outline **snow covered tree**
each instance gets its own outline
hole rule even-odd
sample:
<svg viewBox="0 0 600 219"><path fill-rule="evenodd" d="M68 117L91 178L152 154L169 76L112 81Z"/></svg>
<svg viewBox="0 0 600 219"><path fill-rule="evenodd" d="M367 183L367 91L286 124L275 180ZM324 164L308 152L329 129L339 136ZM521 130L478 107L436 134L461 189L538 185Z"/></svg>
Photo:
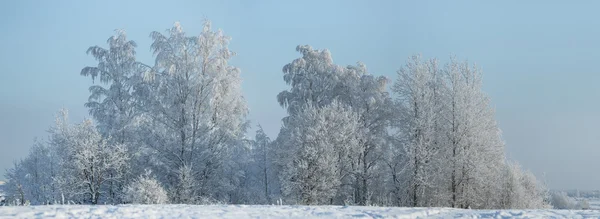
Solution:
<svg viewBox="0 0 600 219"><path fill-rule="evenodd" d="M152 177L150 170L140 176L125 187L124 193L126 202L134 204L164 204L168 202L168 198L167 193L157 180Z"/></svg>
<svg viewBox="0 0 600 219"><path fill-rule="evenodd" d="M126 148L120 144L110 144L108 139L103 138L94 125L91 120L84 120L82 124L71 125L67 123L67 112L63 110L57 120L57 125L50 130L51 137L50 142L54 150L57 150L61 171L57 178L58 183L61 187L62 193L68 195L69 199L74 200L79 200L93 204L98 204L101 196L108 193L107 183L122 180L121 175L114 175L120 171L115 171L123 168L127 164L128 156Z"/></svg>
<svg viewBox="0 0 600 219"><path fill-rule="evenodd" d="M178 180L178 173L184 167L191 168L192 173L185 177L194 177L199 186L193 188L199 196L221 199L227 199L227 193L232 187L222 173L226 172L230 161L229 156L237 142L243 138L247 125L246 116L247 108L241 93L239 70L229 65L229 59L235 54L228 49L229 38L220 31L212 31L210 22L206 21L199 36L187 36L178 22L164 35L158 32L151 32L153 42L151 47L156 57L155 65L146 76L147 93L139 94L145 98L143 108L149 121L146 130L141 133L149 138L144 139L148 147L156 151L158 156L156 169L165 173L160 179L168 187L183 186ZM170 197L177 201L179 197Z"/></svg>
<svg viewBox="0 0 600 219"><path fill-rule="evenodd" d="M36 140L27 157L26 158L15 163L14 167L7 171L6 178L8 179L7 188L9 187L8 196L13 201L18 199L21 205L26 201L28 201L32 204L49 204L57 202L57 189L53 179L57 171L57 165L52 152L43 142Z"/></svg>
<svg viewBox="0 0 600 219"><path fill-rule="evenodd" d="M386 192L382 190L376 194L375 189L384 189L382 188L375 188L383 183L383 168L385 168L382 161L390 139L389 130L393 107L393 102L387 90L387 78L383 77L375 77L369 74L365 65L359 62L356 66L348 66L344 70L339 83L335 90L338 95L338 101L345 103L359 118L360 129L362 138L358 141L359 146L358 151L360 152L351 165L354 180L353 184L354 190L354 203L362 205L370 205L374 198L385 196Z"/></svg>
<svg viewBox="0 0 600 219"><path fill-rule="evenodd" d="M24 166L22 161L17 161L19 162L14 162L13 167L6 170L5 176L8 181L4 187L6 190L6 202L10 205L21 205L21 206L25 205L25 201L29 199L26 195L28 183L26 177L28 173L24 170Z"/></svg>
<svg viewBox="0 0 600 219"><path fill-rule="evenodd" d="M337 78L343 70L343 68L334 64L329 50L314 50L308 45L298 46L295 49L302 54L302 57L297 59L283 67L284 77L284 81L291 86L290 90L281 91L277 96L278 101L281 106L286 108L290 116L298 114L305 104L309 103L316 107L321 107L330 103L336 99L336 95L333 91L338 84Z"/></svg>
<svg viewBox="0 0 600 219"><path fill-rule="evenodd" d="M126 165L128 158L127 150L124 146L119 144L113 145L109 145L106 139L103 139L90 120L85 120L83 123L75 127L72 145L71 152L74 159L76 170L83 185L87 186L86 192L90 197L91 204L97 204L100 197L103 193L107 193L103 188L107 183L122 180L121 175L117 175Z"/></svg>
<svg viewBox="0 0 600 219"><path fill-rule="evenodd" d="M270 203L271 192L272 188L270 187L273 183L272 165L273 153L272 149L270 148L271 144L271 140L266 134L261 126L259 124L253 143L252 151L253 155L253 164L256 168L255 177L256 186L260 187L259 194L257 198L262 200L263 203Z"/></svg>
<svg viewBox="0 0 600 219"><path fill-rule="evenodd" d="M181 166L177 173L177 185L172 189L174 190L173 195L173 200L177 203L195 203L198 199L195 189L198 185L194 176L193 173L192 167L188 166Z"/></svg>
<svg viewBox="0 0 600 219"><path fill-rule="evenodd" d="M58 171L54 153L43 142L37 141L30 150L29 155L23 162L27 175L26 177L29 181L30 188L26 189L29 191L31 199L27 199L33 204L46 204L55 203L57 196L56 192L57 190L56 185L53 180L57 171Z"/></svg>
<svg viewBox="0 0 600 219"><path fill-rule="evenodd" d="M335 102L322 108L308 105L297 115L290 117L289 123L290 127L288 135L290 138L282 144L278 162L283 166L280 177L283 194L292 200L299 203L312 205L319 204L332 204L333 200L343 178L347 173L342 172L342 167L357 149L357 141L356 137L359 132L358 118L354 113L340 104Z"/></svg>
<svg viewBox="0 0 600 219"><path fill-rule="evenodd" d="M229 183L233 188L229 193L229 199L228 203L235 204L265 204L266 200L264 196L264 188L262 184L261 170L260 166L254 158L255 158L257 152L253 148L256 141L248 139L243 139L235 146L230 158L232 161L226 173L224 173Z"/></svg>
<svg viewBox="0 0 600 219"><path fill-rule="evenodd" d="M382 149L387 143L388 137L387 129L389 125L389 118L391 111L392 100L386 90L387 79L383 77L375 77L369 74L365 65L359 62L356 66L350 66L344 67L334 64L331 54L328 50L314 50L311 46L306 45L295 48L303 56L284 66L284 81L292 88L279 93L277 97L281 106L287 109L289 116L293 116L300 112L307 103L315 107L321 107L329 105L334 101L347 106L359 116L362 129L365 134L359 142L361 154L346 165L349 169L344 171L350 173L352 180L344 183L352 186L352 202L363 205L368 205L370 193L367 188L381 184L373 181L380 178L380 162L382 158ZM288 118L284 118L284 126L290 127L286 124ZM283 128L278 137L286 133Z"/></svg>
<svg viewBox="0 0 600 219"><path fill-rule="evenodd" d="M81 70L81 76L90 76L94 82L96 78L100 78L100 83L107 86L98 85L94 85L89 88L91 94L88 102L84 105L89 108L90 113L98 123L99 131L105 136L111 136L113 140L124 145L130 135L128 129L136 113L134 106L135 102L132 94L134 85L132 78L138 71L137 64L135 58L135 52L136 42L127 40L125 31L121 30L117 30L115 35L110 37L107 41L109 45L109 50L98 46L93 46L88 48L87 53L92 55L98 62L97 67L86 67Z"/></svg>
<svg viewBox="0 0 600 219"><path fill-rule="evenodd" d="M288 111L277 139L271 142L260 126L253 141L245 137L248 110L241 91L240 70L228 62L236 54L229 50L229 38L220 31L212 31L210 22L206 21L199 36L188 36L177 21L166 33L154 32L150 34L155 61L152 67L135 60L135 42L128 40L124 31L119 30L107 40L108 48L93 46L86 51L96 59L98 65L83 68L80 74L101 82L90 87L90 96L86 105L98 125L87 119L79 124L69 124L66 111L61 111L50 131L49 144L36 143L28 157L18 162L7 172L9 201L20 204L79 203L183 203L196 204L219 203L271 203L273 198L285 197L289 203L427 206L445 206L465 208L545 208L549 199L545 189L530 172L523 171L518 165L504 161L504 145L489 99L482 90L482 72L478 67L453 59L443 68L439 68L437 60L422 60L420 56L414 56L397 72L398 78L392 88L395 100L388 94L388 78L371 75L363 63L345 66L335 65L329 50L317 50L307 45L295 47L302 56L283 66L283 79L290 88L277 94L277 102ZM145 169L151 169L156 175L141 174Z"/></svg>
<svg viewBox="0 0 600 219"><path fill-rule="evenodd" d="M502 183L505 164L504 143L501 138L501 132L496 123L489 99L482 91L482 72L477 66L470 67L467 62L457 62L454 58L442 69L438 67L437 60L422 61L420 56L412 56L404 67L398 71L398 79L394 85L393 90L397 97L396 102L397 114L393 120L396 125L395 130L399 131L396 141L397 147L391 147L388 165L391 171L394 192L397 197L396 204L412 206L447 206L465 208L499 208L505 206L500 194L505 194Z"/></svg>
<svg viewBox="0 0 600 219"><path fill-rule="evenodd" d="M88 47L87 53L92 55L98 62L97 66L93 67L89 66L82 69L81 75L91 77L93 82L99 77L100 84L94 85L89 88L90 94L89 100L85 105L97 123L99 131L105 138L110 138L112 142L125 145L131 151L138 151L138 146L136 136L136 118L140 112L136 106L137 101L134 90L141 80L141 64L136 61L135 56L136 42L128 40L124 30L116 30L115 35L110 37L107 41L109 48L107 49L97 46ZM110 181L110 196L113 202L119 202L117 192L122 190L124 183L114 184ZM114 175L121 175L125 174L125 169L116 169ZM133 162L139 159L132 159Z"/></svg>
<svg viewBox="0 0 600 219"><path fill-rule="evenodd" d="M494 112L489 103L489 98L482 92L482 74L480 69L475 66L471 67L467 62L458 62L453 57L444 70L445 81L444 105L441 122L445 123L443 134L446 138L443 158L450 158L447 166L450 177L451 206L465 208L488 208L499 207L498 200L489 200L490 195L496 194L500 189L498 177L502 172L502 168L504 161L504 144L501 139L501 134L494 117Z"/></svg>
<svg viewBox="0 0 600 219"><path fill-rule="evenodd" d="M398 72L398 78L392 89L397 96L397 105L399 109L398 130L400 130L399 139L403 139L399 145L401 156L397 158L402 162L400 172L401 178L395 179L401 186L396 188L404 188L406 195L401 202L412 207L422 206L429 206L433 205L434 188L439 187L435 183L440 173L438 160L434 159L440 151L439 126L440 111L441 107L439 71L437 60L422 61L420 56L413 56L408 61ZM396 192L400 195L405 192Z"/></svg>
<svg viewBox="0 0 600 219"><path fill-rule="evenodd" d="M503 190L503 207L510 209L541 209L550 207L550 203L548 203L546 188L541 184L539 182L531 172L523 171L519 165L509 161L505 166L503 177L504 181Z"/></svg>

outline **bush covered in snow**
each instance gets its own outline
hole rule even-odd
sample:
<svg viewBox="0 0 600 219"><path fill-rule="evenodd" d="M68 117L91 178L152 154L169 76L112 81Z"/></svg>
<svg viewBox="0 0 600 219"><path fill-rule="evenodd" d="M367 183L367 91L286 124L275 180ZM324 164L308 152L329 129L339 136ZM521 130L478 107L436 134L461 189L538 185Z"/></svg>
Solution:
<svg viewBox="0 0 600 219"><path fill-rule="evenodd" d="M581 210L581 209L585 210L590 208L590 206L589 202L585 199L583 199L577 200L572 197L569 196L566 192L560 191L556 191L551 194L551 203L554 209L574 209Z"/></svg>
<svg viewBox="0 0 600 219"><path fill-rule="evenodd" d="M131 183L125 188L125 201L135 204L163 204L168 202L168 198L167 193L157 180L149 176L149 174L144 174L139 177Z"/></svg>
<svg viewBox="0 0 600 219"><path fill-rule="evenodd" d="M552 206L556 209L573 209L575 205L574 202L574 200L568 196L565 192L553 192L551 195L551 202Z"/></svg>

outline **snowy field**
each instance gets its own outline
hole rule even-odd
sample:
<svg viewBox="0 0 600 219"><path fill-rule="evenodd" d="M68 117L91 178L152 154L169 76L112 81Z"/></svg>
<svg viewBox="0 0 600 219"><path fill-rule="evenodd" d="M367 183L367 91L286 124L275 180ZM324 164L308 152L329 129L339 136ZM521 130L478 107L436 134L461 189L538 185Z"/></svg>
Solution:
<svg viewBox="0 0 600 219"><path fill-rule="evenodd" d="M590 205L590 209L595 210L600 210L600 199L594 198L590 199L587 199Z"/></svg>
<svg viewBox="0 0 600 219"><path fill-rule="evenodd" d="M16 207L0 207L0 218L236 218L360 218L600 218L600 210L575 211L571 210L469 210L445 208L409 208L387 207L362 207L324 206L262 206L228 205L199 206L195 205L130 205L108 206L38 206Z"/></svg>

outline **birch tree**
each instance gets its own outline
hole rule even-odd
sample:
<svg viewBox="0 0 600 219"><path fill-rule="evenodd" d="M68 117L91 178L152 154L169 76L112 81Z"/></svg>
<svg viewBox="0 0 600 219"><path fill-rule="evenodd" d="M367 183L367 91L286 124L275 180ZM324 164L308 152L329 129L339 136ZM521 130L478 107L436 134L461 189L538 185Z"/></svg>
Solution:
<svg viewBox="0 0 600 219"><path fill-rule="evenodd" d="M92 55L98 63L97 66L89 66L82 69L80 74L87 77L91 77L94 83L99 78L99 84L92 85L89 89L91 94L88 101L85 105L97 123L99 131L104 137L115 143L124 145L131 151L138 151L138 146L136 138L137 134L135 120L139 113L136 104L138 102L134 93L141 76L140 74L140 64L136 61L135 54L136 42L128 40L124 30L116 30L114 35L107 39L108 49L103 48L99 46L92 46L88 48L87 53ZM121 182L114 184L110 181L110 195L114 202L119 202L119 198L117 193L123 189L126 182ZM126 170L122 169L116 169L114 175L120 175L125 174Z"/></svg>
<svg viewBox="0 0 600 219"><path fill-rule="evenodd" d="M107 41L109 48L107 49L97 46L92 46L88 48L87 53L92 55L98 62L97 66L89 66L82 69L80 74L83 76L91 77L94 82L99 79L100 84L91 86L89 90L91 94L88 101L85 105L89 109L90 113L98 123L99 131L105 136L111 136L112 140L124 145L131 133L128 129L136 113L134 106L135 102L133 94L134 81L133 78L138 71L137 64L135 57L135 52L136 42L127 40L126 32L122 30L117 30Z"/></svg>
<svg viewBox="0 0 600 219"><path fill-rule="evenodd" d="M334 198L346 173L342 172L341 166L345 164L357 146L356 133L358 133L358 117L338 103L334 102L333 104L320 108L309 105L297 115L290 118L290 124L293 128L289 134L290 138L282 145L279 162L283 167L280 177L283 194L291 200L303 204L313 205L320 204L333 204Z"/></svg>
<svg viewBox="0 0 600 219"><path fill-rule="evenodd" d="M292 88L279 93L277 97L281 106L286 108L290 117L298 114L306 103L316 107L324 107L335 101L346 106L359 116L364 139L359 140L360 152L353 160L348 161L346 172L350 173L351 181L343 183L351 186L351 202L363 205L369 204L372 194L368 188L381 184L374 181L381 178L380 172L383 146L387 144L388 135L387 130L391 113L392 100L386 90L387 79L383 77L376 77L369 74L365 65L359 62L356 66L351 66L344 67L334 64L331 53L327 50L316 50L307 45L295 48L303 56L285 65L283 69L284 75L284 81ZM287 118L283 118L284 126L292 128L287 124ZM283 128L279 135L286 133ZM382 193L375 196L385 195Z"/></svg>
<svg viewBox="0 0 600 219"><path fill-rule="evenodd" d="M440 107L440 92L439 71L437 59L422 61L420 56L412 56L398 72L398 78L392 89L397 97L396 101L399 109L403 128L400 132L398 137L406 140L399 146L400 148L402 167L399 171L402 176L397 183L401 184L405 191L397 194L407 193L402 202L412 207L425 206L431 206L433 201L432 197L434 194L433 189L437 187L436 182L439 172L436 157L440 150L440 145L438 132L439 128Z"/></svg>
<svg viewBox="0 0 600 219"><path fill-rule="evenodd" d="M227 170L232 147L242 138L247 126L246 116L247 108L241 93L239 69L229 65L229 59L236 54L228 49L229 38L220 31L212 31L210 22L206 21L199 36L187 36L178 22L164 35L158 32L151 32L153 42L151 47L156 59L155 65L146 75L147 89L145 94L146 100L144 104L145 115L149 117L149 129L144 131L144 135L148 136L146 144L158 153L157 168L166 173L161 180L177 194L181 190L176 179L182 179L175 174L184 168L191 168L189 177L193 177L199 184L195 189L198 196L220 198L225 199L227 191L232 189L229 183L225 182L222 173ZM170 198L178 199L178 195ZM191 199L180 197L184 200Z"/></svg>
<svg viewBox="0 0 600 219"><path fill-rule="evenodd" d="M385 196L385 192L375 193L375 188L379 185L383 183L384 156L390 136L388 130L391 124L389 119L392 115L393 105L392 100L387 90L387 85L388 79L382 76L376 77L368 73L367 66L360 62L355 66L349 66L345 68L335 91L339 96L339 101L346 104L359 118L360 129L362 133L356 135L362 137L359 141L358 156L351 163L354 180L354 203L362 205L369 205L374 198Z"/></svg>
<svg viewBox="0 0 600 219"><path fill-rule="evenodd" d="M104 139L93 124L91 120L84 120L81 124L71 125L66 122L67 113L63 111L57 121L57 125L50 130L52 147L57 150L61 167L61 175L57 176L58 184L62 186L63 193L67 193L70 200L80 200L87 203L98 204L101 197L106 195L108 192L107 184L112 181L120 180L123 175L115 175L116 170L124 168L127 164L128 156L126 148L122 145L118 144L110 144L108 139Z"/></svg>
<svg viewBox="0 0 600 219"><path fill-rule="evenodd" d="M499 207L498 200L489 199L500 190L499 180L504 162L504 144L501 138L501 133L496 123L489 99L482 91L482 71L476 66L471 66L466 62L459 62L454 57L444 70L445 84L443 116L445 142L448 146L444 150L444 158L450 158L447 165L450 179L451 206L465 208L488 208Z"/></svg>

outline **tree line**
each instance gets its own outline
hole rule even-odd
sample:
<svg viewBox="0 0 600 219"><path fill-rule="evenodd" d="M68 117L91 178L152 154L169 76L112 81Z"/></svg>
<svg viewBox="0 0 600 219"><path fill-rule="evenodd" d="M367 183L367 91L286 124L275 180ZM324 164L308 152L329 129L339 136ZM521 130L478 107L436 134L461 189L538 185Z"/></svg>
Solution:
<svg viewBox="0 0 600 219"><path fill-rule="evenodd" d="M150 34L155 62L151 65L136 61L136 42L127 39L125 31L119 30L107 40L108 47L92 46L86 52L97 60L97 65L84 67L80 74L93 80L88 101L86 105L92 118L78 123L69 123L67 110L60 110L46 141L36 141L27 157L15 163L6 173L9 204L65 204L174 203L197 204L218 203L251 204L360 205L404 206L438 206L462 208L549 208L547 191L534 175L504 157L504 144L489 98L482 90L482 72L480 68L452 57L448 63L441 65L437 59L425 59L416 54L399 66L396 82L370 74L365 64L342 66L335 64L329 50L318 50L306 45L295 47L300 57L283 66L283 81L290 87L276 95L278 103L288 111L277 138L271 140L260 126L253 138L247 137L249 122L246 118L248 111L241 89L240 70L228 62L236 54L228 49L230 38L220 30L214 31L207 20L198 36L188 36L178 22L164 33L154 31Z"/></svg>

